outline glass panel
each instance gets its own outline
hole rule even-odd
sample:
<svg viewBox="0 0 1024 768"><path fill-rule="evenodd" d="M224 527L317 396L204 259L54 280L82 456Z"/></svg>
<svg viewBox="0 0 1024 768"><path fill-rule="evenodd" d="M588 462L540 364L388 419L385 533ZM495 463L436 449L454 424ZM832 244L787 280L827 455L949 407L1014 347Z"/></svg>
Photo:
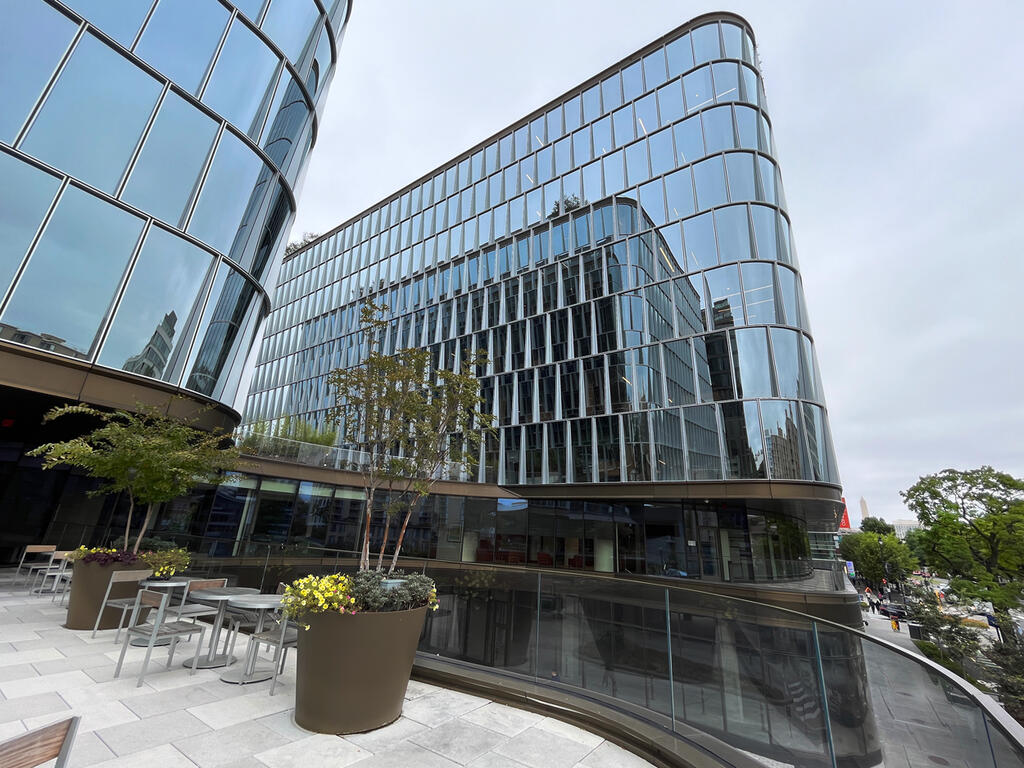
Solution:
<svg viewBox="0 0 1024 768"><path fill-rule="evenodd" d="M698 64L721 57L721 52L718 31L718 25L713 23L694 30L691 34L693 43L695 63Z"/></svg>
<svg viewBox="0 0 1024 768"><path fill-rule="evenodd" d="M740 96L739 89L739 77L737 64L731 63L717 63L712 66L716 101L720 103L738 100Z"/></svg>
<svg viewBox="0 0 1024 768"><path fill-rule="evenodd" d="M667 75L665 55L663 49L659 49L643 58L643 65L645 80L645 89L650 90L656 87L667 79Z"/></svg>
<svg viewBox="0 0 1024 768"><path fill-rule="evenodd" d="M680 164L693 162L705 154L700 119L698 115L675 125L673 129L678 160Z"/></svg>
<svg viewBox="0 0 1024 768"><path fill-rule="evenodd" d="M733 352L735 365L737 396L745 398L760 397L772 397L771 369L764 328L748 328L731 331Z"/></svg>
<svg viewBox="0 0 1024 768"><path fill-rule="evenodd" d="M605 187L605 194L610 195L620 192L624 188L623 165L623 154L621 150L604 158L603 163Z"/></svg>
<svg viewBox="0 0 1024 768"><path fill-rule="evenodd" d="M657 99L660 112L660 119L661 125L668 125L683 117L684 111L681 87L678 80L664 86L657 91Z"/></svg>
<svg viewBox="0 0 1024 768"><path fill-rule="evenodd" d="M597 118L602 113L600 93L600 89L599 85L594 85L583 93L582 97L584 122L590 122Z"/></svg>
<svg viewBox="0 0 1024 768"><path fill-rule="evenodd" d="M234 238L251 193L264 166L263 162L238 138L229 131L224 131L221 138L194 212L188 227L188 232L220 251L227 252Z"/></svg>
<svg viewBox="0 0 1024 768"><path fill-rule="evenodd" d="M76 27L70 20L43 2L25 2L14 0L3 3L4 24L0 24L0 74L0 104L4 105L0 113L0 139L11 145L75 33Z"/></svg>
<svg viewBox="0 0 1024 768"><path fill-rule="evenodd" d="M129 49L152 4L151 0L68 0L64 4L82 16L88 21L125 47Z"/></svg>
<svg viewBox="0 0 1024 768"><path fill-rule="evenodd" d="M721 263L743 260L747 260L752 258L748 220L745 206L733 206L725 208L717 209L714 213L715 221L718 235L719 257Z"/></svg>
<svg viewBox="0 0 1024 768"><path fill-rule="evenodd" d="M79 43L32 126L23 145L24 150L104 191L112 192L117 185L149 118L161 89L157 81L93 36L87 35Z"/></svg>
<svg viewBox="0 0 1024 768"><path fill-rule="evenodd" d="M621 147L632 141L636 138L632 105L628 105L612 114L612 119L614 131L615 148Z"/></svg>
<svg viewBox="0 0 1024 768"><path fill-rule="evenodd" d="M147 237L132 273L98 360L101 364L156 378L169 378L168 364L189 343L188 322L212 261L210 254L158 227L152 227Z"/></svg>
<svg viewBox="0 0 1024 768"><path fill-rule="evenodd" d="M122 199L169 223L177 225L193 193L213 142L218 127L215 122L172 92L168 92L152 127L122 195Z"/></svg>
<svg viewBox="0 0 1024 768"><path fill-rule="evenodd" d="M203 2L160 2L146 26L135 52L183 88L195 94L201 83L220 40L230 13L219 3L207 0Z"/></svg>
<svg viewBox="0 0 1024 768"><path fill-rule="evenodd" d="M703 405L683 409L685 427L689 473L689 480L713 480L722 478L722 466L717 421L714 405Z"/></svg>
<svg viewBox="0 0 1024 768"><path fill-rule="evenodd" d="M698 209L707 209L727 202L726 188L724 172L724 165L721 157L713 157L695 164L693 168L698 205Z"/></svg>
<svg viewBox="0 0 1024 768"><path fill-rule="evenodd" d="M695 210L692 183L690 169L686 168L675 172L665 177L665 183L668 211L668 220L673 221L692 215ZM712 247L713 245L713 231L712 233Z"/></svg>
<svg viewBox="0 0 1024 768"><path fill-rule="evenodd" d="M666 51L668 63L668 71L670 77L675 77L690 69L694 66L693 53L691 47L690 35L686 34L666 45Z"/></svg>
<svg viewBox="0 0 1024 768"><path fill-rule="evenodd" d="M687 75L683 79L684 94L688 113L709 105L713 103L713 99L710 67L704 67Z"/></svg>
<svg viewBox="0 0 1024 768"><path fill-rule="evenodd" d="M250 539L254 542L285 542L290 531L298 481L278 479L263 478L260 484L259 504Z"/></svg>
<svg viewBox="0 0 1024 768"><path fill-rule="evenodd" d="M802 452L800 441L799 416L797 403L789 401L767 401L761 401L761 413L764 425L765 445L771 477L777 479L803 479Z"/></svg>
<svg viewBox="0 0 1024 768"><path fill-rule="evenodd" d="M636 126L636 132L638 137L649 135L659 127L656 99L654 93L649 95L637 101L634 106L637 125Z"/></svg>
<svg viewBox="0 0 1024 768"><path fill-rule="evenodd" d="M622 70L622 80L624 100L629 101L633 100L643 92L643 87L641 62L637 61Z"/></svg>
<svg viewBox="0 0 1024 768"><path fill-rule="evenodd" d="M733 149L735 145L732 116L732 111L730 107L716 107L701 113L700 118L703 122L706 153L710 154L728 149Z"/></svg>
<svg viewBox="0 0 1024 768"><path fill-rule="evenodd" d="M188 388L209 396L214 395L225 367L229 365L236 340L249 312L256 291L250 282L226 265L221 265L200 324L200 329L186 369L190 372L186 384Z"/></svg>
<svg viewBox="0 0 1024 768"><path fill-rule="evenodd" d="M613 149L612 134L612 118L606 116L592 124L591 128L593 133L594 150L596 155L603 154Z"/></svg>
<svg viewBox="0 0 1024 768"><path fill-rule="evenodd" d="M650 173L648 161L647 145L646 141L640 141L624 149L625 153L627 170L627 182L628 186L633 186L647 181L650 177Z"/></svg>
<svg viewBox="0 0 1024 768"><path fill-rule="evenodd" d="M779 255L776 225L776 210L759 205L755 205L751 207L757 250L757 258L767 260L777 260Z"/></svg>
<svg viewBox="0 0 1024 768"><path fill-rule="evenodd" d="M802 313L800 303L800 290L796 275L792 270L780 266L778 270L780 293L785 315L784 322L789 325L797 327L803 327Z"/></svg>
<svg viewBox="0 0 1024 768"><path fill-rule="evenodd" d="M649 140L652 175L656 176L673 169L676 165L671 130L666 128L650 136Z"/></svg>
<svg viewBox="0 0 1024 768"><path fill-rule="evenodd" d="M754 176L754 155L746 153L731 153L726 156L726 161L729 183L730 197L733 202L741 202L752 201L756 199Z"/></svg>
<svg viewBox="0 0 1024 768"><path fill-rule="evenodd" d="M0 178L3 182L0 186L0 302L17 271L60 185L56 178L3 152L0 152Z"/></svg>
<svg viewBox="0 0 1024 768"><path fill-rule="evenodd" d="M298 63L319 17L319 12L312 0L273 0L264 18L261 27L293 63Z"/></svg>
<svg viewBox="0 0 1024 768"><path fill-rule="evenodd" d="M26 338L19 338L16 332L12 340L75 357L89 358L102 321L108 310L142 229L142 220L75 187L68 187L31 258L4 313L2 320Z"/></svg>
<svg viewBox="0 0 1024 768"><path fill-rule="evenodd" d="M766 478L764 452L756 400L721 404L726 452L727 475L729 479L758 478Z"/></svg>
<svg viewBox="0 0 1024 768"><path fill-rule="evenodd" d="M279 63L278 59L246 25L236 19L231 28L203 94L203 101L244 132L249 133Z"/></svg>
<svg viewBox="0 0 1024 768"><path fill-rule="evenodd" d="M605 112L609 112L618 107L622 104L619 75L615 73L603 81L601 86L603 101L603 108Z"/></svg>
<svg viewBox="0 0 1024 768"><path fill-rule="evenodd" d="M709 291L712 320L712 327L716 329L727 328L736 325L742 325L744 320L738 268L734 265L706 271L705 275Z"/></svg>

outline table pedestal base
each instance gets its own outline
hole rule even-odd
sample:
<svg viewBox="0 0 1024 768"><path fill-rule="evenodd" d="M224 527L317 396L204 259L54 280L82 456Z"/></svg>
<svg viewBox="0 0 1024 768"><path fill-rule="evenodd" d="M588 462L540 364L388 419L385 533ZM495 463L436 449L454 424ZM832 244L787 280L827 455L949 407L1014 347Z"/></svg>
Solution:
<svg viewBox="0 0 1024 768"><path fill-rule="evenodd" d="M237 661L236 657L225 654L217 654L211 657L203 653L198 660L197 669L207 669L224 667ZM194 660L190 658L181 665L186 668L191 668Z"/></svg>
<svg viewBox="0 0 1024 768"><path fill-rule="evenodd" d="M221 681L228 683L242 685L261 682L268 680L272 678L274 669L272 665L257 664L251 672L245 673L242 665L227 671L221 675Z"/></svg>

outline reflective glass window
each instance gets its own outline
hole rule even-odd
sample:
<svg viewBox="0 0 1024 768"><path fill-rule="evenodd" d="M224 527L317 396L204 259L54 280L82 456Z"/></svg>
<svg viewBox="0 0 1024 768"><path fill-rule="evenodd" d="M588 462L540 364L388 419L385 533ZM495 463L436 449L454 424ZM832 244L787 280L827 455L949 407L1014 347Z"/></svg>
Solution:
<svg viewBox="0 0 1024 768"><path fill-rule="evenodd" d="M647 90L653 89L666 80L667 76L666 63L664 49L659 49L643 58L643 65L645 80L645 86Z"/></svg>
<svg viewBox="0 0 1024 768"><path fill-rule="evenodd" d="M765 478L764 453L757 404L754 400L740 403L726 403L721 406L726 453L727 477L731 479L756 478Z"/></svg>
<svg viewBox="0 0 1024 768"><path fill-rule="evenodd" d="M700 117L703 122L706 153L710 154L734 148L735 144L731 108L726 106L713 108L702 113Z"/></svg>
<svg viewBox="0 0 1024 768"><path fill-rule="evenodd" d="M201 320L196 338L186 369L189 373L184 386L212 397L224 385L222 374L234 364L241 361L234 360L237 340L245 338L246 334L239 334L243 326L253 318L255 287L240 274L223 263L220 268Z"/></svg>
<svg viewBox="0 0 1024 768"><path fill-rule="evenodd" d="M690 345L689 340L685 340L666 342L663 349L665 364L665 379L667 386L668 405L682 405L694 403L696 399L696 395Z"/></svg>
<svg viewBox="0 0 1024 768"><path fill-rule="evenodd" d="M152 4L151 0L67 0L66 5L126 48L130 48L135 37Z"/></svg>
<svg viewBox="0 0 1024 768"><path fill-rule="evenodd" d="M615 73L606 79L601 84L604 111L608 112L618 107L622 104L619 73Z"/></svg>
<svg viewBox="0 0 1024 768"><path fill-rule="evenodd" d="M809 397L804 380L801 375L800 346L800 334L792 330L780 328L769 328L771 338L779 396L781 397L804 398Z"/></svg>
<svg viewBox="0 0 1024 768"><path fill-rule="evenodd" d="M800 479L804 478L798 404L790 401L766 401L761 402L761 411L769 465L770 477L777 479Z"/></svg>
<svg viewBox="0 0 1024 768"><path fill-rule="evenodd" d="M605 157L603 161L605 188L605 193L608 195L614 194L622 190L625 186L623 172L623 152L620 150L613 154Z"/></svg>
<svg viewBox="0 0 1024 768"><path fill-rule="evenodd" d="M0 139L12 145L17 134L76 32L76 27L69 19L45 3L11 0L3 3L2 12L4 21L0 26L0 88Z"/></svg>
<svg viewBox="0 0 1024 768"><path fill-rule="evenodd" d="M0 178L3 182L0 186L0 302L19 267L55 195L59 185L58 179L4 152L0 152Z"/></svg>
<svg viewBox="0 0 1024 768"><path fill-rule="evenodd" d="M772 324L777 322L772 265L759 263L743 263L741 267L748 324Z"/></svg>
<svg viewBox="0 0 1024 768"><path fill-rule="evenodd" d="M621 147L635 139L635 134L633 120L633 110L632 105L627 105L612 114L612 118L614 126L614 130L615 148Z"/></svg>
<svg viewBox="0 0 1024 768"><path fill-rule="evenodd" d="M101 364L156 378L168 378L169 364L179 351L188 344L187 325L212 261L208 253L158 227L152 227L149 232L134 268L98 360Z"/></svg>
<svg viewBox="0 0 1024 768"><path fill-rule="evenodd" d="M210 168L188 227L189 233L222 252L228 252L264 164L239 138L229 131L223 131Z"/></svg>
<svg viewBox="0 0 1024 768"><path fill-rule="evenodd" d="M659 88L656 95L660 114L661 125L667 125L683 117L684 111L681 87L678 80Z"/></svg>
<svg viewBox="0 0 1024 768"><path fill-rule="evenodd" d="M90 34L86 35L80 41L33 124L23 144L24 150L104 191L112 192L117 185L151 114L160 92L160 83Z"/></svg>
<svg viewBox="0 0 1024 768"><path fill-rule="evenodd" d="M781 267L778 270L779 285L785 316L784 322L789 325L803 328L802 313L800 303L800 288L795 273L789 269Z"/></svg>
<svg viewBox="0 0 1024 768"><path fill-rule="evenodd" d="M754 155L749 153L730 153L725 156L729 183L730 199L734 202L741 202L752 201L756 199L755 186Z"/></svg>
<svg viewBox="0 0 1024 768"><path fill-rule="evenodd" d="M703 67L683 77L683 84L687 113L692 112L713 103L713 99L710 67Z"/></svg>
<svg viewBox="0 0 1024 768"><path fill-rule="evenodd" d="M573 475L571 482L584 483L593 481L593 438L590 418L571 421L571 447Z"/></svg>
<svg viewBox="0 0 1024 768"><path fill-rule="evenodd" d="M674 168L676 164L671 130L666 128L650 136L648 140L650 152L652 175L660 175Z"/></svg>
<svg viewBox="0 0 1024 768"><path fill-rule="evenodd" d="M574 164L578 166L590 161L593 155L591 150L590 137L590 132L587 128L583 128L572 135Z"/></svg>
<svg viewBox="0 0 1024 768"><path fill-rule="evenodd" d="M595 418L596 434L596 440L597 482L618 482L621 478L621 469L619 427L619 419L617 415Z"/></svg>
<svg viewBox="0 0 1024 768"><path fill-rule="evenodd" d="M637 123L636 128L637 137L648 135L659 127L656 98L655 94L649 94L635 102L634 109Z"/></svg>
<svg viewBox="0 0 1024 768"><path fill-rule="evenodd" d="M718 263L718 255L712 213L707 213L684 221L683 226L688 270L693 271L706 268Z"/></svg>
<svg viewBox="0 0 1024 768"><path fill-rule="evenodd" d="M693 162L705 154L703 138L701 127L700 117L695 116L676 124L673 128L676 150L680 164Z"/></svg>
<svg viewBox="0 0 1024 768"><path fill-rule="evenodd" d="M735 112L737 130L739 141L738 146L741 148L756 150L761 146L758 133L758 114L754 109L747 107L738 105L734 108Z"/></svg>
<svg viewBox="0 0 1024 768"><path fill-rule="evenodd" d="M633 186L642 183L650 178L647 147L647 142L642 140L626 147L625 152L627 175L627 186Z"/></svg>
<svg viewBox="0 0 1024 768"><path fill-rule="evenodd" d="M205 0L194 2L160 2L146 26L135 52L180 86L194 94L199 87L221 38L229 17L227 9L215 0Z"/></svg>
<svg viewBox="0 0 1024 768"><path fill-rule="evenodd" d="M827 431L826 423L823 409L819 406L805 402L803 406L805 431L812 479L821 482L829 482L838 480L830 470L831 460L831 441Z"/></svg>
<svg viewBox="0 0 1024 768"><path fill-rule="evenodd" d="M772 203L778 203L776 191L776 170L774 164L768 159L762 156L757 156L759 168L759 179L763 192L757 196L757 199Z"/></svg>
<svg viewBox="0 0 1024 768"><path fill-rule="evenodd" d="M693 165L693 171L698 205L698 209L710 208L727 202L726 187L723 161L721 157L713 157Z"/></svg>
<svg viewBox="0 0 1024 768"><path fill-rule="evenodd" d="M695 63L699 64L711 60L720 58L722 54L719 42L718 25L714 23L694 29L691 34L693 44Z"/></svg>
<svg viewBox="0 0 1024 768"><path fill-rule="evenodd" d="M564 128L561 104L550 110L546 116L547 137L549 142L554 141L564 135Z"/></svg>
<svg viewBox="0 0 1024 768"><path fill-rule="evenodd" d="M776 210L764 206L754 205L751 209L754 227L755 238L757 246L757 258L766 260L775 260L779 259L776 223Z"/></svg>
<svg viewBox="0 0 1024 768"><path fill-rule="evenodd" d="M738 65L734 63L728 62L726 63L717 63L712 65L712 70L715 89L715 98L718 103L735 101L740 99Z"/></svg>
<svg viewBox="0 0 1024 768"><path fill-rule="evenodd" d="M578 95L564 103L564 113L565 129L566 133L576 130L582 124L580 115L581 105L581 99Z"/></svg>
<svg viewBox="0 0 1024 768"><path fill-rule="evenodd" d="M684 168L665 177L665 181L667 204L668 220L677 220L693 214L695 210L693 191L690 168Z"/></svg>
<svg viewBox="0 0 1024 768"><path fill-rule="evenodd" d="M600 155L610 151L614 148L612 140L612 128L611 117L607 116L595 122L591 125L594 141L594 149L595 155Z"/></svg>
<svg viewBox="0 0 1024 768"><path fill-rule="evenodd" d="M312 0L273 0L262 22L262 28L275 43L292 62L298 62L302 56L303 51L310 38L316 22L319 18L319 11Z"/></svg>
<svg viewBox="0 0 1024 768"><path fill-rule="evenodd" d="M557 141L554 145L554 158L555 168L554 172L556 176L562 175L570 170L572 166L571 140L568 136Z"/></svg>
<svg viewBox="0 0 1024 768"><path fill-rule="evenodd" d="M217 123L169 90L166 95L122 195L122 199L169 223L177 225L195 189L218 128Z"/></svg>
<svg viewBox="0 0 1024 768"><path fill-rule="evenodd" d="M809 338L801 335L801 378L804 383L804 387L802 396L808 399L823 401L824 397L818 368L813 346Z"/></svg>
<svg viewBox="0 0 1024 768"><path fill-rule="evenodd" d="M30 259L2 318L3 323L29 335L24 343L65 354L85 358L89 357L101 325L113 299L142 229L143 220L77 188L68 186Z"/></svg>
<svg viewBox="0 0 1024 768"><path fill-rule="evenodd" d="M752 104L759 104L760 100L760 91L757 73L752 69L743 65L741 68L741 80L740 87L742 100Z"/></svg>
<svg viewBox="0 0 1024 768"><path fill-rule="evenodd" d="M704 272L707 283L712 314L712 327L716 329L724 328L743 324L744 319L738 269L734 264Z"/></svg>
<svg viewBox="0 0 1024 768"><path fill-rule="evenodd" d="M662 181L658 179L640 187L639 192L641 211L645 219L659 226L666 223Z"/></svg>
<svg viewBox="0 0 1024 768"><path fill-rule="evenodd" d="M666 51L668 66L668 72L670 77L675 77L691 69L694 65L693 54L691 46L690 35L686 34L675 40L667 44Z"/></svg>
<svg viewBox="0 0 1024 768"><path fill-rule="evenodd" d="M722 478L722 465L717 421L714 405L702 405L683 409L689 472L689 480L713 480Z"/></svg>
<svg viewBox="0 0 1024 768"><path fill-rule="evenodd" d="M721 25L722 36L724 43L724 55L729 58L734 58L738 59L743 58L743 30L739 27L733 24L723 22Z"/></svg>
<svg viewBox="0 0 1024 768"><path fill-rule="evenodd" d="M731 331L732 345L735 367L737 396L742 398L769 397L773 396L771 369L765 332L764 328L745 328Z"/></svg>
<svg viewBox="0 0 1024 768"><path fill-rule="evenodd" d="M748 220L745 206L732 206L718 209L714 213L718 237L719 257L721 263L744 260L752 258Z"/></svg>
<svg viewBox="0 0 1024 768"><path fill-rule="evenodd" d="M582 96L583 114L583 118L584 122L590 122L594 120L602 113L600 87L599 85L595 85L583 92Z"/></svg>
<svg viewBox="0 0 1024 768"><path fill-rule="evenodd" d="M642 67L641 62L637 61L627 67L621 72L624 98L625 101L630 101L638 97L644 90L642 75Z"/></svg>
<svg viewBox="0 0 1024 768"><path fill-rule="evenodd" d="M232 25L203 94L203 101L244 132L249 133L279 63L278 59L244 23L236 19Z"/></svg>

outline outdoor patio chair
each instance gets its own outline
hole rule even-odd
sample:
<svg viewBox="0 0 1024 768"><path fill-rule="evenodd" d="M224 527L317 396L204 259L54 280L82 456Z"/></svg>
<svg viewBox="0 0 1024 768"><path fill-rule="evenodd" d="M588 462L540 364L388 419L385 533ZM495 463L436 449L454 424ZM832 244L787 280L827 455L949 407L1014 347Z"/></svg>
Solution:
<svg viewBox="0 0 1024 768"><path fill-rule="evenodd" d="M227 583L227 578L219 578L215 579L191 579L186 586L180 603L176 606L170 606L169 611L179 618L191 618L214 615L218 612L218 608L199 602L188 602L190 593L206 589L219 588L225 587Z"/></svg>
<svg viewBox="0 0 1024 768"><path fill-rule="evenodd" d="M106 608L113 608L121 611L121 617L114 640L115 645L117 643L127 614L135 604L135 597L127 598L109 598L112 587L115 583L138 582L148 577L154 572L150 569L137 569L139 570L112 571L96 621L92 634L94 638Z"/></svg>
<svg viewBox="0 0 1024 768"><path fill-rule="evenodd" d="M33 768L55 759L54 768L67 768L71 749L81 718L76 716L68 719L32 730L0 743L0 764L6 768Z"/></svg>
<svg viewBox="0 0 1024 768"><path fill-rule="evenodd" d="M275 648L274 659L274 670L269 695L274 695L278 675L283 671L287 656L288 649L297 647L299 625L286 619L283 615L278 615L273 618L277 626L263 632L251 635L250 642L264 643Z"/></svg>
<svg viewBox="0 0 1024 768"><path fill-rule="evenodd" d="M24 550L14 575L14 584L17 585L18 581L22 574L22 570L25 570L26 582L32 571L32 566L44 565L49 566L52 561L52 555L56 550L56 545L27 545ZM34 556L26 562L29 555Z"/></svg>
<svg viewBox="0 0 1024 768"><path fill-rule="evenodd" d="M53 594L51 598L51 602L55 602L59 594L60 598L59 605L63 606L73 577L74 563L70 561L66 560L64 569L57 577L53 590Z"/></svg>
<svg viewBox="0 0 1024 768"><path fill-rule="evenodd" d="M154 647L159 640L170 639L167 668L171 667L177 643L183 637L189 638L198 631L199 637L189 675L193 676L198 667L206 626L194 621L168 620L168 607L171 597L170 593L141 589L135 598L129 627L124 631L126 635L115 671L114 678L119 677L127 650L133 637L148 637L147 650L137 682L137 687L141 687ZM134 627L140 610L146 607L154 609L151 621Z"/></svg>
<svg viewBox="0 0 1024 768"><path fill-rule="evenodd" d="M237 608L229 607L225 618L229 620L229 629L225 641L224 652L231 657L239 633L244 627L254 631L258 621L258 617L256 613ZM267 642L268 646L275 644L276 640L268 641L261 636L268 634L264 632L259 635L251 635L250 642ZM275 594L282 595L288 585L280 581ZM276 628L271 634L277 635Z"/></svg>
<svg viewBox="0 0 1024 768"><path fill-rule="evenodd" d="M54 579L51 591L56 589L61 574L63 574L68 565L67 557L71 552L66 550L64 551L55 551L52 555L51 562L49 567L36 569L31 576L31 580L29 591L41 594L46 591L46 581L50 578ZM40 583L36 586L37 581Z"/></svg>

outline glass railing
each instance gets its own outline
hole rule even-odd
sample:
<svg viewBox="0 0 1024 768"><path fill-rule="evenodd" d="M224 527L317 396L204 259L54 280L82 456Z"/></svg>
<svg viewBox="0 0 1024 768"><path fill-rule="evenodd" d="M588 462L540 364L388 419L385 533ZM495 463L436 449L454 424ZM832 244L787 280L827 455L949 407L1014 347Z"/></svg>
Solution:
<svg viewBox="0 0 1024 768"><path fill-rule="evenodd" d="M684 583L654 584L602 575L569 574L507 566L485 566L403 558L403 567L431 575L438 585L440 608L428 616L419 648L426 658L447 660L557 693L586 699L675 739L711 752L725 765L749 764L750 760L773 766L897 766L952 765L980 768L1024 766L1024 729L988 696L926 658L847 627L788 610L696 589ZM232 583L273 592L279 584L306 574L355 570L359 559L356 552L304 546L159 534L193 550L192 573L228 577Z"/></svg>

